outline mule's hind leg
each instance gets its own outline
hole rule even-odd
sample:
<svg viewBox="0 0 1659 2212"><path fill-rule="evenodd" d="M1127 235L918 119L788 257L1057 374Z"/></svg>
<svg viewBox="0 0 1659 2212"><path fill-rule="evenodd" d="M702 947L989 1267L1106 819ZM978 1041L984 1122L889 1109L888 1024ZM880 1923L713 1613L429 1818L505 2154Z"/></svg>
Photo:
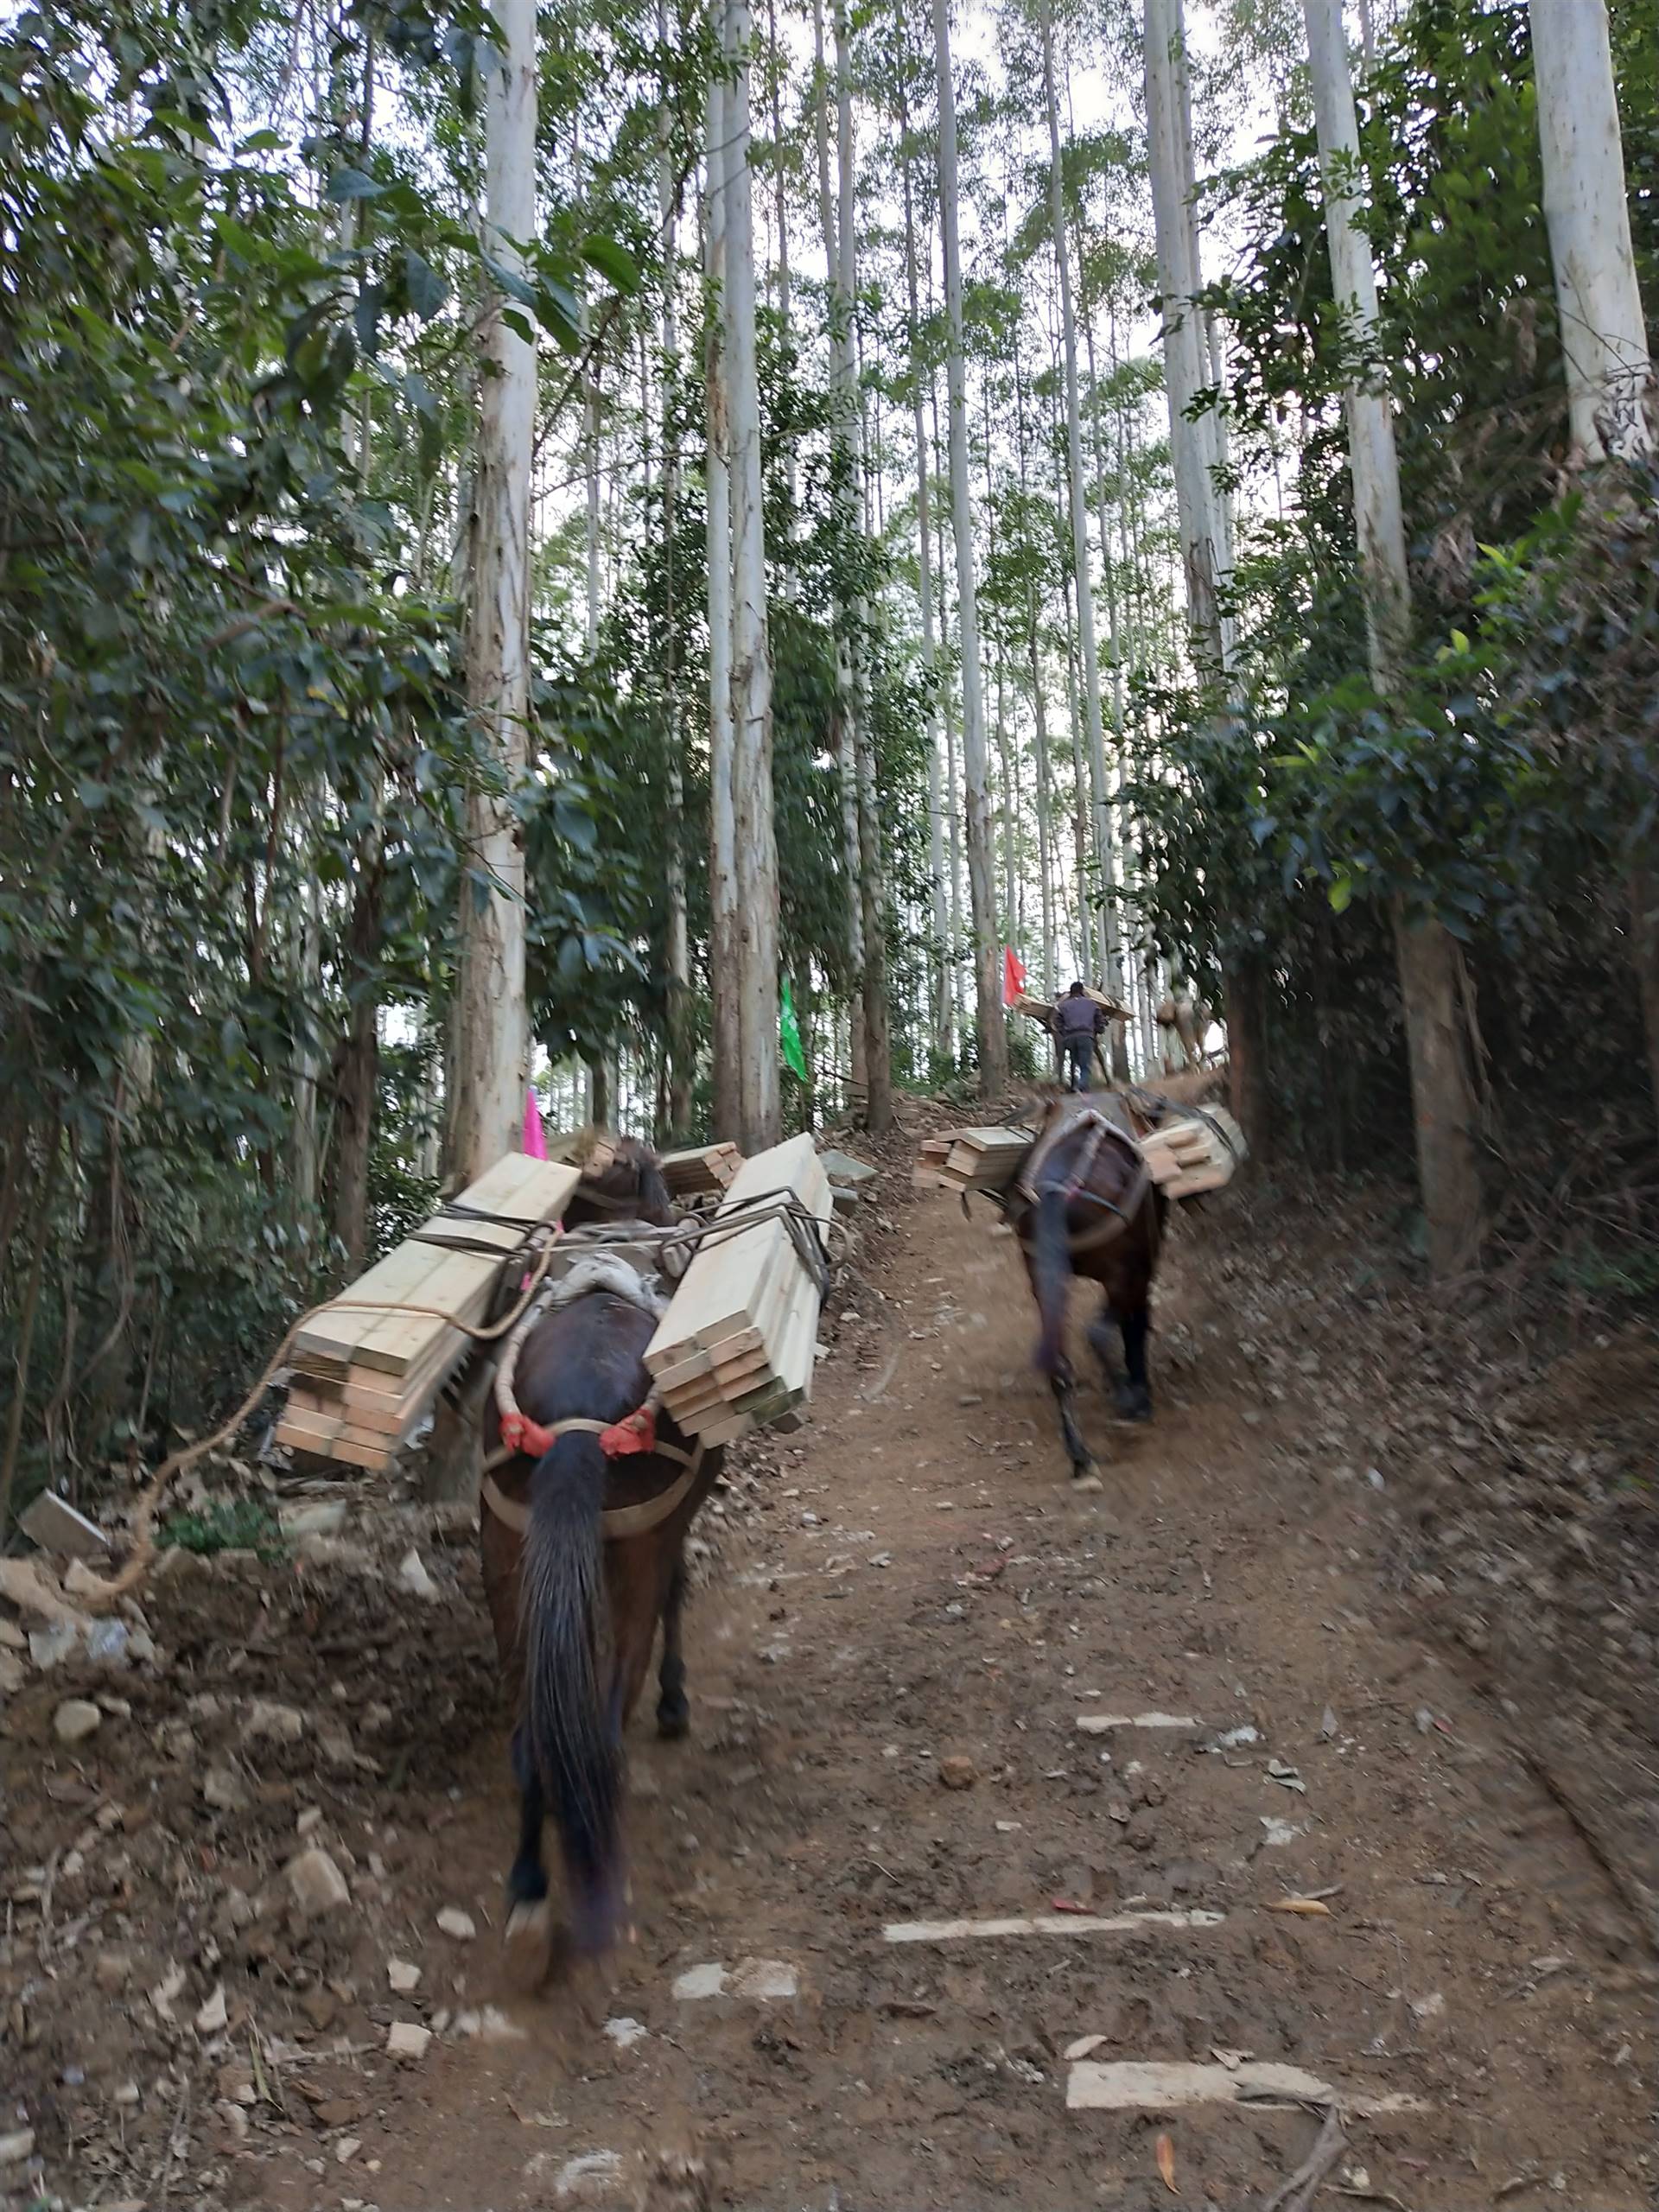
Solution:
<svg viewBox="0 0 1659 2212"><path fill-rule="evenodd" d="M1051 1381L1059 1416L1065 1446L1071 1465L1074 1485L1079 1490L1098 1491L1101 1486L1092 1458L1078 1428L1071 1406L1076 1382L1068 1360L1062 1359Z"/></svg>
<svg viewBox="0 0 1659 2212"><path fill-rule="evenodd" d="M686 1675L682 1647L682 1619L686 1591L686 1573L683 1554L676 1560L663 1611L663 1648L659 1675L659 1699L657 1709L658 1733L665 1739L678 1740L689 1732L690 1710L684 1688Z"/></svg>
<svg viewBox="0 0 1659 2212"><path fill-rule="evenodd" d="M1125 1378L1116 1386L1116 1400L1120 1418L1135 1422L1151 1420L1154 1407L1147 1373L1147 1347L1150 1327L1149 1310L1145 1301L1119 1315L1127 1373Z"/></svg>

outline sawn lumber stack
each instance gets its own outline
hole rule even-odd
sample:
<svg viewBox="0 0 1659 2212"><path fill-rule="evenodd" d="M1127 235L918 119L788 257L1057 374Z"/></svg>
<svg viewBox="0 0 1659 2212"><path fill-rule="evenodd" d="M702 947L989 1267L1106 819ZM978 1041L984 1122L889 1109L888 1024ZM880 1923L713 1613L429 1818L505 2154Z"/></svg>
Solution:
<svg viewBox="0 0 1659 2212"><path fill-rule="evenodd" d="M968 1127L923 1141L919 1164L936 1172L952 1187L965 1191L1000 1190L1007 1187L1034 1140L1034 1131L1024 1126Z"/></svg>
<svg viewBox="0 0 1659 2212"><path fill-rule="evenodd" d="M689 1198L709 1194L723 1194L730 1186L744 1160L736 1145L728 1141L677 1151L664 1155L660 1167L666 1185L672 1197Z"/></svg>
<svg viewBox="0 0 1659 2212"><path fill-rule="evenodd" d="M422 1418L441 1386L467 1356L473 1341L456 1323L477 1327L486 1319L499 1282L534 1229L560 1218L580 1177L577 1167L514 1153L507 1155L468 1190L312 1318L296 1339L291 1359L295 1374L276 1441L365 1469L382 1469Z"/></svg>
<svg viewBox="0 0 1659 2212"><path fill-rule="evenodd" d="M664 1407L681 1428L710 1445L727 1443L791 1412L810 1395L821 1294L787 1222L772 1202L792 1199L821 1229L833 1211L830 1183L810 1135L802 1135L755 1156L739 1166L714 1217L715 1230L689 1265L644 1356ZM747 1227L739 1226L748 1211L758 1216Z"/></svg>
<svg viewBox="0 0 1659 2212"><path fill-rule="evenodd" d="M1222 1109L1210 1107L1201 1115L1176 1115L1141 1138L1140 1147L1155 1183L1171 1198L1185 1198L1218 1189L1230 1182L1247 1148L1237 1122Z"/></svg>
<svg viewBox="0 0 1659 2212"><path fill-rule="evenodd" d="M1154 1181L1173 1198L1187 1198L1224 1187L1230 1180L1247 1148L1237 1122L1222 1109L1211 1107L1199 1113L1177 1113L1137 1139ZM1009 1188L1034 1140L1036 1133L1027 1126L1010 1125L961 1128L924 1139L918 1151L918 1167L960 1191L997 1192Z"/></svg>

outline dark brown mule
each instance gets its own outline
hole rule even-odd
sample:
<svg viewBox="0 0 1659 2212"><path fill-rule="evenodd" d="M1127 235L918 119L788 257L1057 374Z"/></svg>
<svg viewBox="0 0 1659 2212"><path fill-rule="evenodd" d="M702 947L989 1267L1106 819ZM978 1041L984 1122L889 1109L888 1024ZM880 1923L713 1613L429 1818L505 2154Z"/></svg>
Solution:
<svg viewBox="0 0 1659 2212"><path fill-rule="evenodd" d="M1042 1320L1035 1364L1051 1378L1074 1479L1087 1485L1097 1484L1092 1460L1071 1408L1075 1379L1064 1344L1067 1287L1073 1275L1098 1283L1103 1294L1102 1311L1087 1332L1115 1392L1119 1417L1137 1421L1151 1418L1152 1402L1147 1365L1150 1290L1160 1252L1167 1202L1153 1183L1132 1136L1118 1122L1112 1101L1103 1098L1050 1105L1045 1127L1020 1172L1009 1210ZM1121 1333L1127 1372L1116 1376L1109 1347L1113 1324Z"/></svg>
<svg viewBox="0 0 1659 2212"><path fill-rule="evenodd" d="M695 1444L659 1413L657 1438L683 1457L652 1452L607 1459L592 1427L566 1430L536 1459L522 1452L493 1471L494 1507L486 1489L480 1522L483 1575L504 1675L518 1702L511 1751L522 1808L518 1853L507 1879L511 1925L548 1896L542 1850L543 1817L556 1821L568 1878L573 1942L579 1952L599 1952L613 1940L625 1896L620 1827L623 1732L645 1684L659 1619L664 1630L657 1722L664 1736L683 1735L689 1720L681 1644L685 1536L721 1469L718 1449L688 1465ZM597 1287L543 1316L519 1348L512 1388L520 1411L547 1430L571 1421L614 1424L643 1406L652 1382L641 1357L656 1324L652 1314L614 1291ZM607 1200L629 1194L632 1203L604 1215L671 1226L675 1216L653 1153L631 1143L596 1181ZM499 1414L492 1401L484 1421L486 1459L499 1444ZM683 1493L663 1518L655 1510L677 1487ZM566 1225L581 1217L573 1198Z"/></svg>

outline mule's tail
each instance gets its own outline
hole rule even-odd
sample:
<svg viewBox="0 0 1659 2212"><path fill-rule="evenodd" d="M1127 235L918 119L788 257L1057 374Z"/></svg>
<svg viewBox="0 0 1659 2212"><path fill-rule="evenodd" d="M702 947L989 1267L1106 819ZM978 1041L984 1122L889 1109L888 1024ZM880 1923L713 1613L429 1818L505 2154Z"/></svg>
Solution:
<svg viewBox="0 0 1659 2212"><path fill-rule="evenodd" d="M1058 1371L1063 1359L1066 1298L1071 1271L1067 1219L1069 1200L1065 1189L1050 1186L1040 1192L1036 1208L1031 1256L1032 1276L1041 1319L1041 1332L1034 1362L1039 1371L1052 1377Z"/></svg>
<svg viewBox="0 0 1659 2212"><path fill-rule="evenodd" d="M570 1897L573 1935L582 1950L602 1951L613 1939L622 1900L620 1827L621 1781L619 1717L606 1711L597 1659L604 1639L601 1520L607 1465L595 1435L578 1433L563 1435L535 1469L521 1584L525 1675L524 1723L530 1756L560 1835Z"/></svg>

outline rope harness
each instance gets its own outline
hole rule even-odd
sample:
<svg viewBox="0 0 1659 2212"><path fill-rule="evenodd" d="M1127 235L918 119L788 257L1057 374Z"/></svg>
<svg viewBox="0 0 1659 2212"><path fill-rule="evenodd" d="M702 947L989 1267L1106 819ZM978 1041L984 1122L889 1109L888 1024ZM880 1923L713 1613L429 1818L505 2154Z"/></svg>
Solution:
<svg viewBox="0 0 1659 2212"><path fill-rule="evenodd" d="M548 1287L524 1310L504 1348L494 1385L500 1444L483 1464L480 1501L493 1517L521 1536L529 1529L529 1507L505 1496L493 1478L496 1470L518 1459L539 1460L567 1433L594 1433L607 1459L648 1454L677 1463L683 1471L664 1492L633 1506L607 1509L601 1515L601 1534L608 1541L647 1533L671 1518L693 1489L705 1454L701 1439L690 1449L658 1439L658 1396L654 1389L636 1410L613 1423L573 1416L546 1426L524 1414L513 1393L517 1366L524 1342L546 1314L583 1296L608 1290L659 1319L668 1300L652 1285L659 1276L678 1278L696 1253L768 1222L781 1220L821 1299L829 1288L830 1272L822 1224L793 1192L779 1190L755 1194L707 1220L665 1227L634 1223L574 1231L565 1243L591 1247L592 1270L585 1255L564 1280ZM614 1253L613 1268L601 1268L608 1245L651 1248L657 1268L650 1278Z"/></svg>
<svg viewBox="0 0 1659 2212"><path fill-rule="evenodd" d="M1134 1138L1109 1122L1096 1108L1077 1114L1034 1147L1032 1162L1020 1179L1017 1191L1032 1205L1052 1190L1059 1191L1068 1209L1078 1200L1101 1209L1105 1217L1097 1226L1067 1236L1068 1251L1073 1259L1096 1252L1124 1233L1151 1186L1150 1173ZM1108 1139L1121 1146L1131 1159L1131 1181L1120 1202L1084 1187L1101 1149ZM1086 1128L1089 1140L1063 1183L1039 1186L1032 1175L1044 1165L1044 1154Z"/></svg>

